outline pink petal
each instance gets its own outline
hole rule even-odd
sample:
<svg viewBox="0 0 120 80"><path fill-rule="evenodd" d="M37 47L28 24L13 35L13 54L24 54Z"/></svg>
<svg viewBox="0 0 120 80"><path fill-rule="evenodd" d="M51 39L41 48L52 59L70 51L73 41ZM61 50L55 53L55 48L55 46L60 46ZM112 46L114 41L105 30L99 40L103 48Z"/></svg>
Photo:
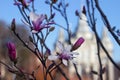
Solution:
<svg viewBox="0 0 120 80"><path fill-rule="evenodd" d="M61 52L65 49L64 48L63 44L59 41L57 42L57 46L59 50L59 52Z"/></svg>
<svg viewBox="0 0 120 80"><path fill-rule="evenodd" d="M68 66L68 64L67 60L63 59L62 60L63 64L66 66Z"/></svg>
<svg viewBox="0 0 120 80"><path fill-rule="evenodd" d="M30 20L33 21L37 21L40 16L37 14L33 12L30 12L29 17L30 15Z"/></svg>
<svg viewBox="0 0 120 80"><path fill-rule="evenodd" d="M33 33L35 34L39 32L35 30L32 30L32 34Z"/></svg>
<svg viewBox="0 0 120 80"><path fill-rule="evenodd" d="M48 59L51 60L57 60L58 58L59 57L55 55L52 55L48 56Z"/></svg>

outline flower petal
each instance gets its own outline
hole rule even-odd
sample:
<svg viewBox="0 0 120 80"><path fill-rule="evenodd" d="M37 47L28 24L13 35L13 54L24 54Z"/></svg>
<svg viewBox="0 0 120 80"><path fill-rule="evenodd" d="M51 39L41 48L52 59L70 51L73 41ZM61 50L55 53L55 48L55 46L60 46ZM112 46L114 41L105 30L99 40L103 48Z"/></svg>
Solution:
<svg viewBox="0 0 120 80"><path fill-rule="evenodd" d="M71 49L71 45L69 45L64 49L69 52L70 52Z"/></svg>
<svg viewBox="0 0 120 80"><path fill-rule="evenodd" d="M35 34L39 32L35 30L32 30L32 34L33 33Z"/></svg>
<svg viewBox="0 0 120 80"><path fill-rule="evenodd" d="M57 60L58 58L59 57L55 55L52 55L48 56L48 59L51 60Z"/></svg>
<svg viewBox="0 0 120 80"><path fill-rule="evenodd" d="M40 16L37 14L33 12L30 12L30 13L29 17L30 15L30 20L33 21L37 21L38 20Z"/></svg>
<svg viewBox="0 0 120 80"><path fill-rule="evenodd" d="M62 60L63 63L66 67L68 64L67 60L63 59Z"/></svg>
<svg viewBox="0 0 120 80"><path fill-rule="evenodd" d="M43 21L45 19L45 15L41 14L39 17L39 21Z"/></svg>
<svg viewBox="0 0 120 80"><path fill-rule="evenodd" d="M77 52L70 52L74 55L77 55L78 57L79 53Z"/></svg>
<svg viewBox="0 0 120 80"><path fill-rule="evenodd" d="M76 65L78 65L77 61L73 59L74 60L71 60L72 63Z"/></svg>
<svg viewBox="0 0 120 80"><path fill-rule="evenodd" d="M45 15L41 14L42 15L38 16L37 20L34 21L36 25L36 26L40 26L45 18Z"/></svg>
<svg viewBox="0 0 120 80"><path fill-rule="evenodd" d="M65 49L64 48L63 44L59 41L57 43L57 47L59 48L59 52L61 52Z"/></svg>

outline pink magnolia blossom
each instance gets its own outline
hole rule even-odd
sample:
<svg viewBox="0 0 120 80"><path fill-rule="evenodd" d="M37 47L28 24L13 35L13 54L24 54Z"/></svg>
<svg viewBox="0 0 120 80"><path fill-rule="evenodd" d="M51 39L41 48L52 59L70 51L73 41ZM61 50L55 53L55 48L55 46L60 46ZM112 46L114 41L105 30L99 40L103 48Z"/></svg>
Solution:
<svg viewBox="0 0 120 80"><path fill-rule="evenodd" d="M44 19L45 21L45 15L41 14L42 15L39 15L33 12L31 12L29 16L32 23L32 33L37 33L41 31L41 30L45 28L49 28L51 24L54 24L54 22L51 22L45 23ZM26 25L30 26L27 22L23 21Z"/></svg>
<svg viewBox="0 0 120 80"><path fill-rule="evenodd" d="M8 42L7 45L9 57L11 61L15 61L16 59L16 49L14 43L10 42Z"/></svg>
<svg viewBox="0 0 120 80"><path fill-rule="evenodd" d="M72 51L73 51L79 48L83 43L85 41L84 38L80 37L75 43L72 47L71 50Z"/></svg>
<svg viewBox="0 0 120 80"><path fill-rule="evenodd" d="M30 20L31 20L33 25L33 29L32 32L35 33L39 32L40 31L44 28L45 28L45 25L42 24L44 19L45 19L45 15L41 14L42 15L38 15L32 12L30 14ZM47 29L47 26L46 27Z"/></svg>
<svg viewBox="0 0 120 80"><path fill-rule="evenodd" d="M71 52L71 50L70 52L71 46L64 47L62 43L58 41L57 44L57 46L59 50L57 53L59 54L57 55L52 54L49 56L48 57L49 60L54 60L61 59L63 64L66 66L68 65L68 61L73 61L73 57L74 59L76 54L77 55L79 54L75 52Z"/></svg>

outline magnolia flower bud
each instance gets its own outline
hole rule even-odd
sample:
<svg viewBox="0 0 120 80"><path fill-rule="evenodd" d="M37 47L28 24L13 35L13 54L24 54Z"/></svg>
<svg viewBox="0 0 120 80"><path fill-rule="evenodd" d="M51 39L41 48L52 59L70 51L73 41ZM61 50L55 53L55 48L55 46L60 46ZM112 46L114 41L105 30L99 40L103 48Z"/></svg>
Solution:
<svg viewBox="0 0 120 80"><path fill-rule="evenodd" d="M55 13L53 13L50 18L51 19L53 19L55 17Z"/></svg>
<svg viewBox="0 0 120 80"><path fill-rule="evenodd" d="M49 32L50 32L54 31L55 27L50 27Z"/></svg>
<svg viewBox="0 0 120 80"><path fill-rule="evenodd" d="M116 31L118 36L120 36L120 30L118 30Z"/></svg>
<svg viewBox="0 0 120 80"><path fill-rule="evenodd" d="M77 9L75 12L76 17L77 16L79 16L79 13Z"/></svg>
<svg viewBox="0 0 120 80"><path fill-rule="evenodd" d="M62 4L61 2L58 4L58 8L60 8Z"/></svg>
<svg viewBox="0 0 120 80"><path fill-rule="evenodd" d="M16 27L15 19L13 19L11 23L11 30L14 31L15 31Z"/></svg>
<svg viewBox="0 0 120 80"><path fill-rule="evenodd" d="M15 62L16 60L16 49L14 43L10 42L8 42L7 45L9 57L11 61Z"/></svg>
<svg viewBox="0 0 120 80"><path fill-rule="evenodd" d="M71 51L75 50L81 46L84 41L85 40L81 37L75 42L76 43L72 46Z"/></svg>
<svg viewBox="0 0 120 80"><path fill-rule="evenodd" d="M64 6L68 7L69 5L69 3L68 3Z"/></svg>

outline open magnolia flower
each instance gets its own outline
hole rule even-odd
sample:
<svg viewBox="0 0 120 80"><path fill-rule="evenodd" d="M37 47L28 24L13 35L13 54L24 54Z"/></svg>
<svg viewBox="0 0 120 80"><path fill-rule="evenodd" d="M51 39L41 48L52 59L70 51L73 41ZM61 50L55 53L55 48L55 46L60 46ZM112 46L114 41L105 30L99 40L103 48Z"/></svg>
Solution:
<svg viewBox="0 0 120 80"><path fill-rule="evenodd" d="M54 60L61 59L64 65L67 66L68 65L68 61L73 61L73 58L77 57L75 56L79 54L75 52L71 52L71 46L64 47L64 46L59 40L57 43L57 46L59 50L57 53L59 54L56 55L52 54L49 56L48 57L49 60Z"/></svg>
<svg viewBox="0 0 120 80"><path fill-rule="evenodd" d="M25 25L26 23L26 25L31 27L32 26L32 33L37 33L41 31L41 30L45 28L49 28L51 24L54 24L54 22L46 22L44 21L46 16L43 14L39 15L33 12L30 12L29 18L30 16L30 22L31 20L32 24L31 26L30 24L23 20L22 21Z"/></svg>
<svg viewBox="0 0 120 80"><path fill-rule="evenodd" d="M48 25L55 23L53 22L43 23L43 22L45 19L45 15L41 14L42 15L38 15L33 12L31 12L30 15L30 19L32 22L33 28L32 32L34 33L38 33L40 31L45 28L49 28L50 26Z"/></svg>

